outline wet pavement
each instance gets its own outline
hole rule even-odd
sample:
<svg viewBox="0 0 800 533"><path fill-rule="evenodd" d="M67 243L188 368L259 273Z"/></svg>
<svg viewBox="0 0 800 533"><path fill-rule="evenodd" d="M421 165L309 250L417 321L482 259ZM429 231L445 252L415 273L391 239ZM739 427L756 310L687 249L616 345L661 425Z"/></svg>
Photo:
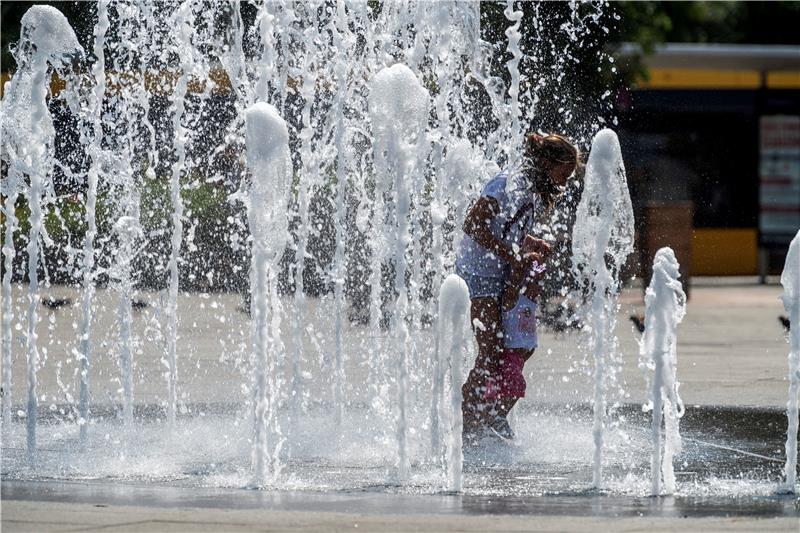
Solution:
<svg viewBox="0 0 800 533"><path fill-rule="evenodd" d="M565 497L589 513L604 501L614 509L630 498L635 512L674 512L674 505L717 509L736 508L743 502L772 510L775 503L772 497L783 477L786 418L779 410L725 407L687 407L681 426L683 448L674 461L678 495L670 507L652 506L653 499L647 498L650 488L650 448L649 417L633 404L616 410L614 426L607 431L605 456L605 492L591 491L592 468L591 413L588 407L553 405L520 411L513 422L519 436L513 444L489 440L464 452L464 490L457 500L461 510L498 507L498 513L516 512L531 498L543 498L558 508ZM24 424L17 424L3 444L2 479L13 488L32 481L35 488L61 482L81 493L70 481L81 480L91 485L114 483L146 492L146 485L165 490L222 490L237 489L250 485L250 450L248 426L233 408L216 406L218 414L210 414L211 406L193 406L194 415L182 417L171 434L158 419L141 418L129 433L114 419L94 425L93 438L83 445L70 427L53 421L41 425L39 453L36 466L29 466L24 445ZM444 485L442 467L430 455L429 443L419 442L412 448L410 477L402 484L392 484L393 445L375 437L375 430L362 430L366 414L361 410L349 410L345 419L352 437L337 443L330 439L332 428L324 425L329 416L323 408L305 431L287 443L281 479L275 501L331 496L333 503L357 495L373 498L418 496L440 498ZM451 505L449 496L436 505ZM628 512L621 508L612 513Z"/></svg>
<svg viewBox="0 0 800 533"><path fill-rule="evenodd" d="M800 501L796 496L776 495L733 497L625 497L588 490L580 492L521 497L517 496L492 497L461 494L410 495L368 491L334 493L248 490L242 489L212 489L101 483L55 482L51 481L29 482L2 482L3 500L85 504L100 506L119 506L130 505L159 508L207 508L211 509L340 512L375 514L557 515L563 516L692 518L729 516L771 517L800 517Z"/></svg>

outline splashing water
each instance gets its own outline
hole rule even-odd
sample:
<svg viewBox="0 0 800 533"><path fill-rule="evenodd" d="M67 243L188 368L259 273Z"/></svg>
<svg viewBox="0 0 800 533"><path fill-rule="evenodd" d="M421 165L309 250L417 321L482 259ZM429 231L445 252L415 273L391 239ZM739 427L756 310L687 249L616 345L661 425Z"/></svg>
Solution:
<svg viewBox="0 0 800 533"><path fill-rule="evenodd" d="M645 331L640 344L641 366L652 372L650 401L647 408L652 411L652 446L651 479L652 495L661 495L661 477L666 494L672 494L675 490L675 478L673 466L673 456L681 451L681 440L679 432L679 421L685 411L678 392L679 384L677 380L677 342L676 329L686 312L686 297L679 279L679 265L671 248L666 247L657 251L653 264L653 275L645 296ZM662 418L666 432L662 453Z"/></svg>
<svg viewBox="0 0 800 533"><path fill-rule="evenodd" d="M13 161L3 196L8 197L4 210L9 215L13 210L16 199L24 185L23 176L28 176L29 184L25 191L30 209L30 227L27 244L29 288L28 296L27 363L28 398L27 413L27 441L29 462L34 463L36 459L36 419L38 407L37 388L37 371L40 363L37 336L39 293L38 280L40 240L49 241L49 236L44 228L43 209L53 201L54 194L50 177L54 162L55 132L46 100L48 65L58 69L69 67L73 58L78 59L83 55L83 50L65 17L57 9L47 6L34 6L26 12L22 19L21 39L14 54L21 73L7 84L3 101L3 118L4 145ZM3 330L4 349L10 351L10 317L5 314L4 311ZM4 279L3 301L11 300L10 279ZM10 371L10 356L4 354L4 372ZM6 254L6 247L12 247L9 239L3 249ZM11 217L8 226L12 228L15 217ZM5 405L4 411L7 417L11 410ZM10 389L10 377L4 378Z"/></svg>
<svg viewBox="0 0 800 533"><path fill-rule="evenodd" d="M99 179L103 132L102 109L103 98L106 90L106 80L104 50L106 34L110 26L108 15L108 1L100 0L97 5L98 21L94 33L95 41L93 50L96 60L92 69L95 85L91 103L91 128L92 140L86 150L91 161L86 180L86 214L87 228L83 245L82 286L81 305L82 310L80 351L81 363L80 369L79 422L81 426L81 440L86 442L89 419L89 405L90 401L89 376L91 367L93 302L95 289L95 241L97 234L97 221L96 214L98 181Z"/></svg>
<svg viewBox="0 0 800 533"><path fill-rule="evenodd" d="M798 440L798 408L800 404L800 327L796 326L800 323L800 231L790 244L781 278L781 283L784 289L782 300L792 326L790 334L789 373L789 386L787 408L788 427L785 448L786 453L785 474L785 484L782 490L792 493L796 493Z"/></svg>
<svg viewBox="0 0 800 533"><path fill-rule="evenodd" d="M390 239L392 243L386 251L393 254L385 257L385 261L390 262L394 271L394 289L398 296L390 316L389 329L396 332L393 345L400 351L397 363L397 441L398 453L397 466L399 480L406 480L409 468L408 445L408 398L410 346L410 334L405 316L416 311L409 308L409 294L404 290L407 268L405 253L411 237L408 224L411 207L412 190L408 186L410 181L415 196L419 197L422 166L417 160L417 155L425 144L424 132L428 110L428 94L408 67L398 64L380 71L370 86L369 108L373 127L374 142L373 146L376 171L376 194L390 197L389 225L396 230Z"/></svg>
<svg viewBox="0 0 800 533"><path fill-rule="evenodd" d="M3 160L9 172L4 178L3 387L11 390L15 330L21 319L30 318L26 351L49 347L49 355L29 367L30 375L58 385L32 392L27 416L16 414L9 393L3 395L3 424L10 427L11 454L26 448L13 415L45 433L42 471L64 476L114 476L174 481L189 471L208 483L302 488L336 486L339 467L356 467L353 485L401 480L409 487L440 486L445 467L450 490L477 485L461 472L459 398L462 367L473 355L461 346L455 315L445 318L439 306L463 300L449 280L466 208L481 182L515 159L522 132L539 121L556 93L560 110L544 123L583 140L598 124L577 119L564 73L575 69L575 50L590 45L601 4L563 4L571 15L562 25L547 19L545 6L508 3L500 19L507 28L507 46L496 47L481 38L481 9L495 8L467 2L318 3L276 2L251 3L188 1L170 3L98 2L91 71L50 96L50 106L68 104L75 124L74 156L56 160L46 98L48 72L20 55L25 49L46 52L51 66L65 65L60 54L47 52L50 36L22 32L17 71L3 99ZM28 270L33 295L44 266L81 290L80 315L67 308L49 315L48 336L37 337L35 305L20 314L11 283L24 280L15 265L16 203L22 197L32 206L40 196L37 249L27 255L40 266ZM493 454L487 462L574 464L591 455L589 428L580 416L554 424L546 415L524 414L519 421L522 447ZM81 228L68 244L44 244L45 213L68 221L66 204L53 190L54 166L75 192ZM600 134L590 195L596 202L602 174L618 179ZM19 154L35 146L45 147L33 170ZM70 260L47 266L42 259L54 248ZM605 253L621 257L614 226ZM79 50L72 37L50 50ZM597 234L575 249L590 248L596 258ZM550 36L564 40L558 47L537 47ZM532 77L519 73L536 65L548 67ZM592 209L578 215L599 228ZM647 439L635 431L633 439L643 451ZM438 440L437 460L430 461L431 441ZM527 449L535 434L549 437ZM508 63L493 61L506 49ZM613 273L604 293L614 293ZM35 132L30 117L42 120Z"/></svg>
<svg viewBox="0 0 800 533"><path fill-rule="evenodd" d="M609 129L603 129L594 137L587 166L583 192L576 216L576 223L573 230L573 269L581 287L585 290L585 306L582 312L586 330L586 347L594 360L594 460L593 483L596 488L603 487L603 451L607 412L607 393L617 386L616 338L614 334L620 286L620 270L633 249L634 219L619 142L615 133Z"/></svg>

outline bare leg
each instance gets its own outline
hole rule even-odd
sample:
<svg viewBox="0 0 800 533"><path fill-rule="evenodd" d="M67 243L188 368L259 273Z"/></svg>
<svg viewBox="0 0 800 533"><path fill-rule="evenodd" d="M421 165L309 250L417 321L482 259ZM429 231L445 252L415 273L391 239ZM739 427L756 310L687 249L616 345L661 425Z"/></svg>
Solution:
<svg viewBox="0 0 800 533"><path fill-rule="evenodd" d="M471 299L471 316L474 332L478 345L478 354L475 364L462 388L463 399L462 406L463 423L465 432L473 432L486 423L490 416L489 412L493 402L487 403L483 398L487 376L495 372L503 346L501 335L501 309L499 300L491 297L482 297Z"/></svg>
<svg viewBox="0 0 800 533"><path fill-rule="evenodd" d="M508 398L500 400L495 404L495 408L497 415L505 418L517 402L519 398Z"/></svg>

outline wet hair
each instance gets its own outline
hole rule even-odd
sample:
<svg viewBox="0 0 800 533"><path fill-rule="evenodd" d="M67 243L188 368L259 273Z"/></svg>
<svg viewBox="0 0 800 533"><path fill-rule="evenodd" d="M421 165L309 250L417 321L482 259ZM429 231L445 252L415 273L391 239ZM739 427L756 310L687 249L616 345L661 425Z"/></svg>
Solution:
<svg viewBox="0 0 800 533"><path fill-rule="evenodd" d="M532 132L526 139L524 154L524 168L529 180L535 188L541 199L546 210L550 211L556 200L563 192L562 188L555 184L545 170L553 165L572 164L577 169L580 163L580 153L576 146L566 137L556 134L540 135Z"/></svg>

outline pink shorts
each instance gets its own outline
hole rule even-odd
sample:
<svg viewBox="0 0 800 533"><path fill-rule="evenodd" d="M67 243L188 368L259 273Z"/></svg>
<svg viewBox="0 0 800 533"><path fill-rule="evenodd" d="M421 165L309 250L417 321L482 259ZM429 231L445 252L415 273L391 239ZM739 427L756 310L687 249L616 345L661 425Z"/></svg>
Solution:
<svg viewBox="0 0 800 533"><path fill-rule="evenodd" d="M508 351L504 351L501 357L501 361L496 375L489 376L486 382L486 390L484 394L484 399L488 400L503 399L516 399L525 397L526 383L523 373L525 360L522 356Z"/></svg>

